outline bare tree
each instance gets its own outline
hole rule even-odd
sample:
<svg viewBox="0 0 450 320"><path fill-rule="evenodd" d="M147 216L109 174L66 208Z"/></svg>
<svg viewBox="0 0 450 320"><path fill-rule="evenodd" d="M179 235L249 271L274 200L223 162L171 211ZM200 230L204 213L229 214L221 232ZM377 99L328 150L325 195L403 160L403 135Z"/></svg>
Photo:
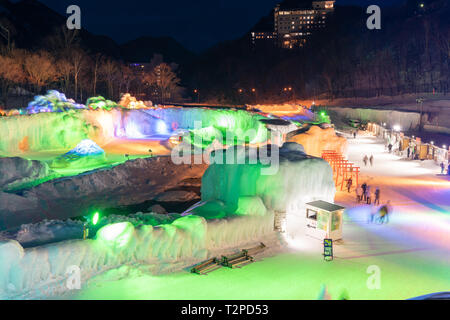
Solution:
<svg viewBox="0 0 450 320"><path fill-rule="evenodd" d="M4 103L7 104L8 98L8 92L10 87L15 84L21 83L25 78L24 70L23 70L20 57L10 56L6 56L0 55L0 82Z"/></svg>
<svg viewBox="0 0 450 320"><path fill-rule="evenodd" d="M59 59L56 64L56 67L58 72L61 76L63 84L63 91L67 93L70 87L70 84L73 67L70 61L65 58L61 59Z"/></svg>
<svg viewBox="0 0 450 320"><path fill-rule="evenodd" d="M29 54L25 59L24 64L24 68L26 75L27 80L35 86L37 93L40 93L42 87L56 80L58 76L57 70L54 65L53 60L49 53L45 51L39 51L41 52L33 53Z"/></svg>
<svg viewBox="0 0 450 320"><path fill-rule="evenodd" d="M62 26L55 28L52 34L45 39L46 46L51 49L58 53L65 55L69 53L73 48L78 46L80 40L78 36L80 31L76 29L70 31L64 24Z"/></svg>
<svg viewBox="0 0 450 320"><path fill-rule="evenodd" d="M74 98L77 99L78 89L78 84L81 71L85 61L85 52L80 49L74 49L76 50L72 50L70 56L70 60L72 67L74 82L74 91L75 93Z"/></svg>
<svg viewBox="0 0 450 320"><path fill-rule="evenodd" d="M99 71L104 81L105 81L107 85L109 98L112 99L114 98L114 83L117 78L119 70L119 68L117 64L114 60L110 59L106 59L101 65Z"/></svg>
<svg viewBox="0 0 450 320"><path fill-rule="evenodd" d="M99 70L101 63L103 59L102 55L99 53L98 53L92 58L93 64L92 74L93 78L92 79L93 93L94 97L96 95L98 78L99 78Z"/></svg>
<svg viewBox="0 0 450 320"><path fill-rule="evenodd" d="M120 89L125 91L122 93L129 93L133 82L136 80L136 76L132 69L129 66L125 65L121 65L120 68L120 74L121 72L120 79Z"/></svg>

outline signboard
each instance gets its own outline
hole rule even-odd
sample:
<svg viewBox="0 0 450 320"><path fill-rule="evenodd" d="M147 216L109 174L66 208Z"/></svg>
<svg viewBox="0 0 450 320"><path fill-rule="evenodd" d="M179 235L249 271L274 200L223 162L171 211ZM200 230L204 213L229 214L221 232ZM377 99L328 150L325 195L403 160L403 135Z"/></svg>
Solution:
<svg viewBox="0 0 450 320"><path fill-rule="evenodd" d="M326 261L330 261L333 260L333 240L331 239L324 239L324 258Z"/></svg>

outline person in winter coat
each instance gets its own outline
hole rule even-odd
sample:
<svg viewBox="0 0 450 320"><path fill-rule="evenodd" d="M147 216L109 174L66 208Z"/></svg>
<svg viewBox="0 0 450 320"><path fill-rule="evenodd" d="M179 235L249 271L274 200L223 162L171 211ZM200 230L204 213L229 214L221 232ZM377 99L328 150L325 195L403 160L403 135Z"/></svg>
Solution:
<svg viewBox="0 0 450 320"><path fill-rule="evenodd" d="M368 160L368 158L366 154L363 159L364 165L367 166Z"/></svg>
<svg viewBox="0 0 450 320"><path fill-rule="evenodd" d="M373 164L374 158L372 154L370 158L369 159L371 167L372 165L373 167Z"/></svg>
<svg viewBox="0 0 450 320"><path fill-rule="evenodd" d="M347 182L347 188L349 194L352 186L352 178L350 177Z"/></svg>
<svg viewBox="0 0 450 320"><path fill-rule="evenodd" d="M377 186L375 193L375 196L374 205L379 205L380 203L380 190Z"/></svg>
<svg viewBox="0 0 450 320"><path fill-rule="evenodd" d="M361 187L362 187L362 192L363 190L362 197L363 195L363 200L366 201L366 196L367 184L364 182Z"/></svg>
<svg viewBox="0 0 450 320"><path fill-rule="evenodd" d="M358 205L362 200L363 196L363 190L361 186L357 186L356 191L357 201Z"/></svg>
<svg viewBox="0 0 450 320"><path fill-rule="evenodd" d="M443 162L442 161L440 165L441 169L441 174L444 174L445 166Z"/></svg>
<svg viewBox="0 0 450 320"><path fill-rule="evenodd" d="M367 186L366 191L366 202L367 204L371 204L371 187L369 186Z"/></svg>
<svg viewBox="0 0 450 320"><path fill-rule="evenodd" d="M392 210L390 203L390 200L388 200L386 204L382 206L379 210L379 223L381 224L390 222L389 221L389 214L391 214Z"/></svg>

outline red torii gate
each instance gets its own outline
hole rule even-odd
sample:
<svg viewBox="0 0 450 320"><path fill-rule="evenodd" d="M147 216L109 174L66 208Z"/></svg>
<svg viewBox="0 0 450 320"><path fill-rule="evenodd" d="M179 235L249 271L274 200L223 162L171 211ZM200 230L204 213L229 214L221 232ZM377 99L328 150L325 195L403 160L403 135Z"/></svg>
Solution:
<svg viewBox="0 0 450 320"><path fill-rule="evenodd" d="M354 164L345 159L341 154L333 150L323 150L322 154L322 158L329 163L332 168L336 186L338 186L340 178L342 177L341 184L341 192L344 187L344 182L351 178L353 179L353 174L355 174L356 186L360 185L359 184L359 178L360 168L353 165Z"/></svg>

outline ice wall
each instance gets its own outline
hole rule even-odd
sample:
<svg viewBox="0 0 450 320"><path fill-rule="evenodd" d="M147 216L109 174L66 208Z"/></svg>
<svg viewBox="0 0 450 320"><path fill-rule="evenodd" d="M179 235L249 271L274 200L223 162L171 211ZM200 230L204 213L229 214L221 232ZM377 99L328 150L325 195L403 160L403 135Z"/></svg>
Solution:
<svg viewBox="0 0 450 320"><path fill-rule="evenodd" d="M175 128L191 130L196 128L195 125L196 122L201 122L201 128L213 127L222 131L223 133L227 131L234 133L239 132L243 132L254 131L252 143L265 142L267 131L265 127L259 120L263 118L262 116L242 110L207 109L205 108L165 108L163 109L156 109L144 110L144 112L162 120L171 128Z"/></svg>
<svg viewBox="0 0 450 320"><path fill-rule="evenodd" d="M221 250L236 248L274 237L273 226L273 217L269 214L256 221L255 217L249 216L236 217L220 220L213 220L207 221L203 218L196 216L189 216L178 219L171 223L154 227L150 226L133 227L132 223L126 222L106 226L99 231L95 240L80 240L68 241L24 250L17 241L0 242L0 299L31 297L35 298L49 296L67 291L67 283L71 273L78 268L81 272L81 284L100 272L127 264L137 263L159 265L178 264L178 268L194 264L205 259Z"/></svg>
<svg viewBox="0 0 450 320"><path fill-rule="evenodd" d="M415 129L419 126L420 120L420 114L412 112L403 112L391 110L383 110L369 109L355 108L329 107L330 110L339 114L339 115L348 119L356 119L369 122L386 123L389 127L393 127L395 125L400 125L403 130Z"/></svg>
<svg viewBox="0 0 450 320"><path fill-rule="evenodd" d="M91 139L101 147L116 138L141 139L168 139L177 129L194 129L196 120L201 122L201 128L213 127L223 133L231 132L238 136L250 130L252 143L264 142L267 137L267 130L263 124L258 121L261 116L242 110L215 110L203 108L170 108L150 110L129 110L116 108L108 111L100 109L94 110L73 110L57 113L42 113L30 115L4 117L0 118L0 153L5 155L18 154L29 151L34 152L68 151L73 148L84 139Z"/></svg>
<svg viewBox="0 0 450 320"><path fill-rule="evenodd" d="M6 117L0 118L0 154L15 154L28 151L59 151L71 149L77 145L80 141L89 137L91 128L85 120L80 112L73 111L58 113L43 113L28 115Z"/></svg>

